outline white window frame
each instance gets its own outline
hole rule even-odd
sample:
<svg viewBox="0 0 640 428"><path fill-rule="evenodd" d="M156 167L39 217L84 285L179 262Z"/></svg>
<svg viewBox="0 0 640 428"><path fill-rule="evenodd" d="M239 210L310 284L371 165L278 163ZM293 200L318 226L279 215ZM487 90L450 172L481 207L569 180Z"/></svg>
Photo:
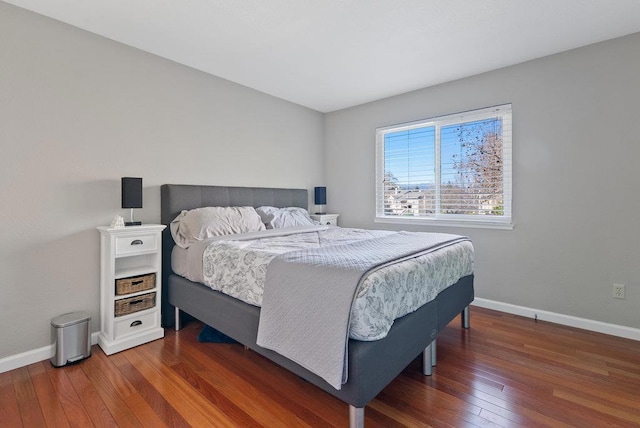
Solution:
<svg viewBox="0 0 640 428"><path fill-rule="evenodd" d="M486 108L384 127L376 128L376 184L375 188L376 208L375 222L380 223L411 224L423 224L436 226L485 228L510 230L514 228L512 218L512 113L511 104L505 104ZM503 152L502 156L503 168L503 216L448 214L439 213L440 201L441 172L440 145L440 129L445 126L492 118L497 116L501 117L503 125ZM407 216L389 215L385 214L384 197L385 155L384 151L385 135L395 132L430 126L435 126L435 174L436 180L435 213L428 215Z"/></svg>

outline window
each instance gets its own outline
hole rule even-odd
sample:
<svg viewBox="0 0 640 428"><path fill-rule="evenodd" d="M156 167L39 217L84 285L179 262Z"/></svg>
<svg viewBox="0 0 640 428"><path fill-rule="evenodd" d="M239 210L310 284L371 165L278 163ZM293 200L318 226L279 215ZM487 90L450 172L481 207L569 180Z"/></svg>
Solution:
<svg viewBox="0 0 640 428"><path fill-rule="evenodd" d="M511 228L511 104L376 129L376 222L410 222L504 228Z"/></svg>

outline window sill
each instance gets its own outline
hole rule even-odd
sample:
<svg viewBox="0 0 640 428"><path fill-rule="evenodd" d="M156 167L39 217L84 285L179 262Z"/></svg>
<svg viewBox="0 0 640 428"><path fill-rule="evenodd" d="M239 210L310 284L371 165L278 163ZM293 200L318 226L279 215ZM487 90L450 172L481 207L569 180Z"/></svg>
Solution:
<svg viewBox="0 0 640 428"><path fill-rule="evenodd" d="M465 220L449 220L425 218L377 217L373 219L375 223L400 224L406 224L425 225L439 227L451 227L474 228L488 229L509 230L513 230L515 226L511 223L501 222L473 221Z"/></svg>

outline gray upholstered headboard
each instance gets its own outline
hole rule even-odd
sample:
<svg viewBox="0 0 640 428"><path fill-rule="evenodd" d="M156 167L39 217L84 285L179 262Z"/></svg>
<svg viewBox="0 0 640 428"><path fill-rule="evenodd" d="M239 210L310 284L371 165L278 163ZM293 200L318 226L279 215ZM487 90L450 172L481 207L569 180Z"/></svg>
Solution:
<svg viewBox="0 0 640 428"><path fill-rule="evenodd" d="M171 253L174 243L169 226L171 221L183 210L212 206L251 206L255 207L264 206L286 207L293 206L308 209L308 189L289 189L273 188L188 185L165 184L161 186L161 223L167 226L163 233L162 256L163 260L162 269L162 315L163 325L167 327L173 325L173 311L167 303L167 279L172 272L171 267Z"/></svg>

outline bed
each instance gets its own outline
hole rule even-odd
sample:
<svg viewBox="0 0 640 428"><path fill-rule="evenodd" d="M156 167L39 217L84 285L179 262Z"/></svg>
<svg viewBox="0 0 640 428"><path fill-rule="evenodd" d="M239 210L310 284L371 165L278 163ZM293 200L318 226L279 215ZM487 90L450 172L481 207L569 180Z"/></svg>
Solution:
<svg viewBox="0 0 640 428"><path fill-rule="evenodd" d="M171 254L175 243L168 226L163 232L163 268L162 319L164 328L178 326L190 316L211 326L338 398L349 405L350 427L364 426L364 407L413 360L423 353L423 372L427 375L431 373L431 367L435 362L435 340L438 332L459 314L464 328L469 328L468 306L474 298L473 274L467 275L438 294L436 298L413 312L396 320L385 338L374 341L360 341L352 339L348 341L348 381L338 390L320 377L278 353L257 345L257 340L260 308L246 303L173 273L171 263ZM167 226L181 211L210 206L263 206L308 208L308 194L306 189L289 189L165 184L161 186L161 222Z"/></svg>

